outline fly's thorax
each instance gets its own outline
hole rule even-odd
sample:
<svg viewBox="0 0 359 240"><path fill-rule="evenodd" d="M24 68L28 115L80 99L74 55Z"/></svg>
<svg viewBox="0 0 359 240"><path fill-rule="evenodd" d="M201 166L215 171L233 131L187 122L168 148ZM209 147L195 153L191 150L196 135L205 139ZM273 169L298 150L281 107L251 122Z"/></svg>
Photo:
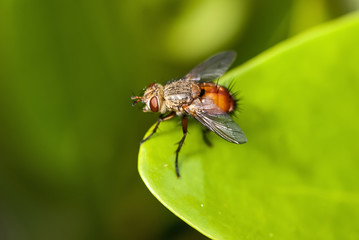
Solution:
<svg viewBox="0 0 359 240"><path fill-rule="evenodd" d="M197 83L185 80L179 80L177 81L171 82L165 85L164 88L164 98L168 109L178 112L178 111L182 111L182 107L187 105L189 104L200 95L201 90Z"/></svg>
<svg viewBox="0 0 359 240"><path fill-rule="evenodd" d="M150 84L148 88L146 89L142 99L142 102L146 104L144 108L143 109L144 112L159 112L163 114L167 111L166 106L166 104L164 104L164 87L160 84Z"/></svg>

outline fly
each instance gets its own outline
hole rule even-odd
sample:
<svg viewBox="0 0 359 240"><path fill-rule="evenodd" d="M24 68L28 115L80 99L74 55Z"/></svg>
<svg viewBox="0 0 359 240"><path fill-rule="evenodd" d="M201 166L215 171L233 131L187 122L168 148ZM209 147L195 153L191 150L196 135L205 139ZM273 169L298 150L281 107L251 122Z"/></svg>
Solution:
<svg viewBox="0 0 359 240"><path fill-rule="evenodd" d="M182 125L183 135L179 143L176 151L175 168L177 177L180 177L178 165L178 156L186 137L187 133L188 116L192 116L208 129L229 142L237 144L247 143L247 139L241 128L235 123L229 114L235 110L236 106L235 99L228 89L213 82L216 79L223 75L228 69L235 59L236 55L235 51L222 52L209 58L194 68L185 76L177 80L168 82L164 85L155 83L151 83L146 89L143 96L134 96L130 99L135 100L133 105L139 102L145 103L143 110L145 112L157 112L161 114L152 132L139 143L141 144L148 140L157 130L161 122L171 119L176 116L182 116Z"/></svg>

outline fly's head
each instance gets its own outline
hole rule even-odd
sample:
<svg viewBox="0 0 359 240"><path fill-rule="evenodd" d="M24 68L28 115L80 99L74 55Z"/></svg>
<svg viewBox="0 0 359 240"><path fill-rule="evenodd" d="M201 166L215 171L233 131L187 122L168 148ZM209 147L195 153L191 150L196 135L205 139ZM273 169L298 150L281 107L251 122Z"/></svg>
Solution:
<svg viewBox="0 0 359 240"><path fill-rule="evenodd" d="M132 100L136 100L133 102L133 106L140 102L144 103L145 105L143 109L144 112L156 112L165 113L167 109L166 108L166 104L164 103L164 99L163 86L159 84L151 83L147 88L144 93L145 94L141 97L139 96L135 96L131 97Z"/></svg>

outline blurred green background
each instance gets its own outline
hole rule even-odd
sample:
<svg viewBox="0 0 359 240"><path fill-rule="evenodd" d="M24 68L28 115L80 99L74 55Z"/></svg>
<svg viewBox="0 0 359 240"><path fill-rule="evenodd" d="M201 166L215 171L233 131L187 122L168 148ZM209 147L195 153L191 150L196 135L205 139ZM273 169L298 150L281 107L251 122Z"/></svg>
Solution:
<svg viewBox="0 0 359 240"><path fill-rule="evenodd" d="M281 41L316 25L359 9L359 0L279 0L273 1L225 0L167 1L163 0L139 1L89 0L85 1L19 0L0 0L0 239L206 239L199 233L188 226L172 214L153 197L142 182L137 171L137 158L139 143L147 129L157 120L155 115L142 113L140 109L131 107L130 96L138 93L151 82L163 82L183 75L201 61L216 52L227 49L234 49L239 53L235 65L242 63Z"/></svg>

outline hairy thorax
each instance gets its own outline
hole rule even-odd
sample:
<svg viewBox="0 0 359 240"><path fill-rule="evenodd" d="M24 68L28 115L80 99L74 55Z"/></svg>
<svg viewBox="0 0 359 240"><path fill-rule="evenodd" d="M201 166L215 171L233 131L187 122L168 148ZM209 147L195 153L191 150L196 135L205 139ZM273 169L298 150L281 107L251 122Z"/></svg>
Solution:
<svg viewBox="0 0 359 240"><path fill-rule="evenodd" d="M196 84L192 82L184 80L178 80L180 81L171 82L165 85L164 88L164 97L166 105L168 110L173 111L175 111L177 115L181 115L186 112L184 112L184 108L190 104L191 104L193 100L199 97L201 91L200 87Z"/></svg>

